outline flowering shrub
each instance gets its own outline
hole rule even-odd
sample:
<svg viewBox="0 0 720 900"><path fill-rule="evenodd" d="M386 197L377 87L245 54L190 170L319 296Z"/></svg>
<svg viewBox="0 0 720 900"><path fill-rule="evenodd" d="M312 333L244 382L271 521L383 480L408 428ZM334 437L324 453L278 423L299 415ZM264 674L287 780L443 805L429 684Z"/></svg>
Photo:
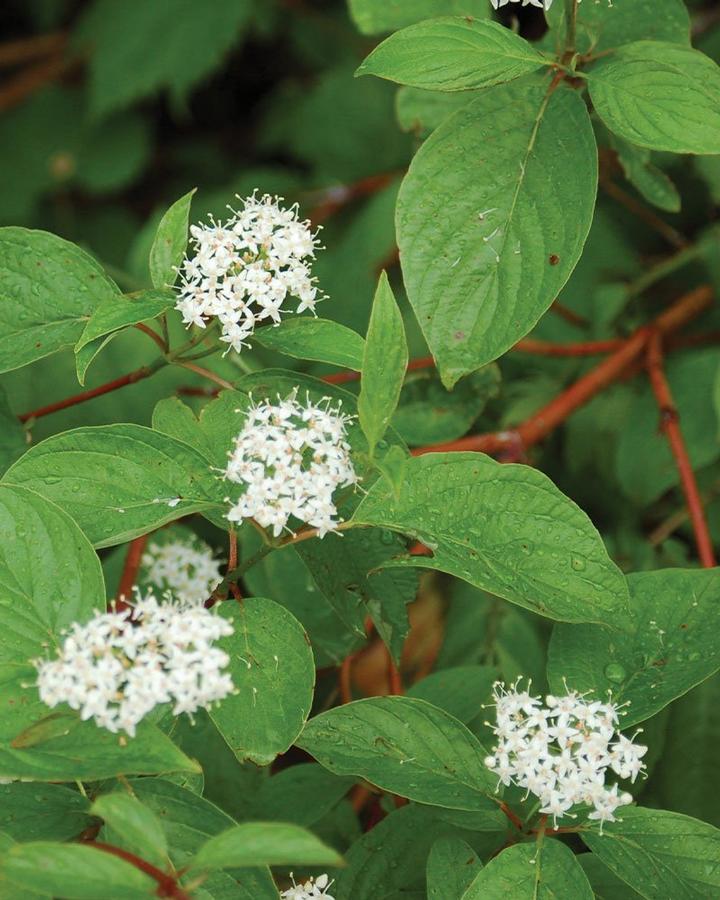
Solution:
<svg viewBox="0 0 720 900"><path fill-rule="evenodd" d="M18 6L17 19L59 29L0 45L0 66L22 66L0 91L8 135L0 275L0 897L328 900L528 898L686 900L720 897L717 736L720 725L720 583L714 551L720 537L720 359L718 333L720 158L720 20L712 3L663 0L351 0L347 3L96 1ZM226 55L244 35L248 56Z"/></svg>

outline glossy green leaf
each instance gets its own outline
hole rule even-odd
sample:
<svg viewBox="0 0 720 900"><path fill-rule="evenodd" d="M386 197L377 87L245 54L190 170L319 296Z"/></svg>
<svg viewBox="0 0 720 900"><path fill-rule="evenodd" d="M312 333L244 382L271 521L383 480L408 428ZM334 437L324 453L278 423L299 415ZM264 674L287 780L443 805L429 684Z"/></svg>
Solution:
<svg viewBox="0 0 720 900"><path fill-rule="evenodd" d="M576 900L592 900L593 892L585 875L571 850L559 841L547 838L540 844L517 844L506 849L493 859L479 872L463 896L462 900L554 900L561 897Z"/></svg>
<svg viewBox="0 0 720 900"><path fill-rule="evenodd" d="M339 865L342 861L340 855L308 831L294 824L275 822L248 822L236 826L212 838L204 844L189 864L191 871L259 865Z"/></svg>
<svg viewBox="0 0 720 900"><path fill-rule="evenodd" d="M134 796L121 789L112 793L102 795L95 800L91 809L92 814L102 819L111 831L111 836L117 835L122 841L122 846L162 869L167 866L167 843L160 821L153 811L148 808ZM113 839L108 843L116 843Z"/></svg>
<svg viewBox="0 0 720 900"><path fill-rule="evenodd" d="M701 52L669 42L639 41L625 46L598 64L588 75L589 91L595 110L608 128L627 140L642 147L679 153L720 154L720 67Z"/></svg>
<svg viewBox="0 0 720 900"><path fill-rule="evenodd" d="M152 810L161 821L168 840L170 857L176 869L185 867L208 839L236 825L232 818L208 800L164 779L134 779L131 784L134 793L146 807ZM196 888L198 898L210 897L219 900L277 900L277 890L268 868L254 865L253 867L233 870L229 872L214 872L203 881L202 888ZM228 786L229 790L240 790L240 782ZM192 883L195 877L191 875L185 879Z"/></svg>
<svg viewBox="0 0 720 900"><path fill-rule="evenodd" d="M462 108L478 96L472 92L453 92L433 91L403 86L396 94L396 114L400 128L404 131L412 132L418 138L424 138L454 112Z"/></svg>
<svg viewBox="0 0 720 900"><path fill-rule="evenodd" d="M461 900L465 891L483 865L472 848L464 840L457 838L440 838L432 846L427 862L427 892L428 900Z"/></svg>
<svg viewBox="0 0 720 900"><path fill-rule="evenodd" d="M0 786L0 831L9 835L15 840L23 842L37 840L54 840L61 841L77 838L91 823L90 802L76 790L57 784L42 785L23 782L17 782Z"/></svg>
<svg viewBox="0 0 720 900"><path fill-rule="evenodd" d="M62 632L75 622L90 619L94 611L104 609L106 601L104 581L99 560L87 538L65 511L29 489L0 483L0 533L4 536L0 546L0 630L4 638L0 644L0 664L9 663L23 665L57 647Z"/></svg>
<svg viewBox="0 0 720 900"><path fill-rule="evenodd" d="M357 71L357 75L375 75L401 84L433 90L453 91L475 89L489 86L513 79L543 66L547 62L529 43L507 28L491 21L477 21L469 17L440 17L421 22L393 34L372 51Z"/></svg>
<svg viewBox="0 0 720 900"><path fill-rule="evenodd" d="M156 318L174 305L175 297L169 290L149 290L131 295L123 295L102 304L94 311L75 347L76 352L96 340L135 324Z"/></svg>
<svg viewBox="0 0 720 900"><path fill-rule="evenodd" d="M629 702L622 724L626 727L646 719L720 669L720 649L717 638L720 621L720 573L716 570L700 570L667 569L661 571L630 574L632 631L620 634L604 628L582 625L558 625L554 630L549 652L548 673L551 688L556 692L561 691L566 679L570 688L583 691L592 689L599 698L612 691L614 701Z"/></svg>
<svg viewBox="0 0 720 900"><path fill-rule="evenodd" d="M47 232L14 227L0 228L0 324L2 328L0 339L0 372L12 370L74 345L80 336L89 317L100 304L120 298L120 292L94 259L75 245Z"/></svg>
<svg viewBox="0 0 720 900"><path fill-rule="evenodd" d="M373 304L363 356L361 388L357 403L360 423L367 440L371 457L378 442L383 438L398 403L408 361L408 351L402 317L385 272L380 277Z"/></svg>
<svg viewBox="0 0 720 900"><path fill-rule="evenodd" d="M596 854L588 853L578 854L577 859L590 883L597 900L637 900L641 896L613 873L600 859Z"/></svg>
<svg viewBox="0 0 720 900"><path fill-rule="evenodd" d="M61 506L73 517L96 547L105 547L124 542L192 512L223 505L224 490L202 456L187 445L145 427L129 423L77 429L51 437L30 449L3 477L4 482L23 486L34 490Z"/></svg>
<svg viewBox="0 0 720 900"><path fill-rule="evenodd" d="M0 900L38 900L38 898L50 898L47 893L24 889L19 887L15 884L11 883L4 877L1 863L0 865ZM2 859L2 855L16 843L9 835L0 832L0 860Z"/></svg>
<svg viewBox="0 0 720 900"><path fill-rule="evenodd" d="M280 753L287 751L301 731L311 709L315 677L314 662L308 639L300 623L283 607L273 601L261 598L249 598L240 604L228 603L221 606L221 614L232 621L234 633L218 641L217 646L227 652L231 660L229 668L237 692L209 711L218 729L239 760L250 760L259 765L268 765Z"/></svg>
<svg viewBox="0 0 720 900"><path fill-rule="evenodd" d="M0 475L17 459L22 455L27 447L26 435L22 425L10 407L5 391L0 386Z"/></svg>
<svg viewBox="0 0 720 900"><path fill-rule="evenodd" d="M422 700L405 697L376 697L352 702L320 714L309 721L297 743L324 766L337 774L359 776L383 789L420 802L452 809L483 810L489 806L488 796L495 790L496 781L484 765L485 751L475 737L454 717Z"/></svg>
<svg viewBox="0 0 720 900"><path fill-rule="evenodd" d="M628 807L623 810L621 818L616 822L603 824L603 835L585 830L580 834L590 850L618 876L647 900L696 900L717 896L720 891L720 830L698 820L679 814L662 810Z"/></svg>
<svg viewBox="0 0 720 900"><path fill-rule="evenodd" d="M362 364L365 343L363 338L353 330L332 320L310 317L301 317L284 320L280 326L265 326L256 330L252 339L262 346L297 359L316 361L360 371Z"/></svg>
<svg viewBox="0 0 720 900"><path fill-rule="evenodd" d="M0 870L5 879L21 888L61 897L65 900L96 900L100 897L111 897L118 900L136 900L141 897L156 897L157 882L128 862L101 850L79 844L59 844L48 842L35 842L12 846L0 860Z"/></svg>
<svg viewBox="0 0 720 900"><path fill-rule="evenodd" d="M196 189L193 189L171 205L161 218L150 250L149 265L151 279L154 287L160 289L172 286L177 279L177 269L182 263L188 240L188 227L191 202Z"/></svg>
<svg viewBox="0 0 720 900"><path fill-rule="evenodd" d="M562 87L550 92L548 79L537 75L481 92L475 100L443 122L418 150L399 193L396 221L402 268L409 299L446 386L501 355L534 326L565 284L580 256L592 220L597 184L597 151L586 107L577 92ZM493 177L477 178L477 171L493 173Z"/></svg>
<svg viewBox="0 0 720 900"><path fill-rule="evenodd" d="M621 573L609 559L597 532L585 514L540 472L523 465L503 465L480 453L450 453L427 454L410 461L399 500L383 481L373 486L358 508L353 520L356 525L376 525L411 535L434 551L431 557L400 557L391 564L439 569L547 617L565 621L595 621L621 627L627 615L627 586Z"/></svg>
<svg viewBox="0 0 720 900"><path fill-rule="evenodd" d="M475 19L487 18L490 14L489 5L482 0L349 0L350 13L359 30L365 34L373 34L395 30L419 21L442 15L472 15Z"/></svg>

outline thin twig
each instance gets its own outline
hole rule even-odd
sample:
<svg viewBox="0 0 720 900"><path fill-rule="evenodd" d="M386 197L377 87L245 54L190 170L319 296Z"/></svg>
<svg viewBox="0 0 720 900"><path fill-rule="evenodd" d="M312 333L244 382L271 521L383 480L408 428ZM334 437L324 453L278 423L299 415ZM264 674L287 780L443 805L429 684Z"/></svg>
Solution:
<svg viewBox="0 0 720 900"><path fill-rule="evenodd" d="M88 841L84 845L115 856L125 861L155 880L158 885L156 896L178 900L191 900L190 895L179 886L175 877L162 871L143 859L123 849L107 844L95 841Z"/></svg>
<svg viewBox="0 0 720 900"><path fill-rule="evenodd" d="M710 568L716 565L715 555L702 502L693 469L682 433L679 416L664 370L661 334L655 333L650 338L647 349L647 371L660 412L660 428L667 438L679 475L695 537L700 562L705 567Z"/></svg>
<svg viewBox="0 0 720 900"><path fill-rule="evenodd" d="M145 548L149 535L143 535L132 540L128 548L122 574L119 583L115 605L118 610L126 609L130 605L127 601L131 598Z"/></svg>
<svg viewBox="0 0 720 900"><path fill-rule="evenodd" d="M662 237L665 241L678 250L688 247L689 241L676 229L666 222L652 210L634 197L627 193L607 176L601 176L600 183L605 192L613 199L646 224Z"/></svg>
<svg viewBox="0 0 720 900"><path fill-rule="evenodd" d="M0 45L0 67L8 67L40 58L50 54L58 53L64 46L67 39L64 32L54 32L5 42Z"/></svg>
<svg viewBox="0 0 720 900"><path fill-rule="evenodd" d="M151 338L164 354L168 351L168 346L161 336L150 327L143 323L136 323L134 327Z"/></svg>
<svg viewBox="0 0 720 900"><path fill-rule="evenodd" d="M211 371L192 362L186 361L182 359L176 359L175 364L194 372L217 384L222 388L232 390L234 389L233 384Z"/></svg>

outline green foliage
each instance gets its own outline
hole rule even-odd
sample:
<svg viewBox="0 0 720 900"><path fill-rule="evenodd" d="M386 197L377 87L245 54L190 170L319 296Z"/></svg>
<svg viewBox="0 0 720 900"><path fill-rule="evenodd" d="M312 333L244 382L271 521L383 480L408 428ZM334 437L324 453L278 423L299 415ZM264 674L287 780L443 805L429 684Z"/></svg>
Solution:
<svg viewBox="0 0 720 900"><path fill-rule="evenodd" d="M720 195L720 26L711 0L554 0L549 9L513 0L384 0L145 2L138 0L7 0L0 102L0 518L0 899L186 897L196 900L275 900L288 889L346 900L687 900L720 896L717 744L720 739L720 582L714 556L720 541L720 387L717 206ZM546 708L576 704L587 718L564 746L569 759L602 719L617 726L595 785L576 792L571 771L546 784L553 759L504 751L505 731L525 715L532 733L558 726L552 754L561 753L563 717L536 713L533 697L547 691ZM194 589L204 605L161 613L154 642L142 644L153 600L168 585L165 604ZM121 702L142 714L135 731L109 731L102 712ZM289 397L313 404L300 426L265 408ZM240 459L237 438L251 413L259 423ZM240 211L249 195L266 204L254 222ZM75 661L71 674L43 664L59 655ZM196 243L204 249L197 265L177 272ZM248 518L244 493L264 498ZM127 652L110 651L122 630Z"/></svg>

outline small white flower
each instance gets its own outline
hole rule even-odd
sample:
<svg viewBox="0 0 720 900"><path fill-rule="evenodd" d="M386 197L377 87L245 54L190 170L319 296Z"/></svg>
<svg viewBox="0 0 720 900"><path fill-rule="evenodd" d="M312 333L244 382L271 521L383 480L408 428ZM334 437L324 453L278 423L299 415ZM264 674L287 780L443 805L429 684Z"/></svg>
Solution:
<svg viewBox="0 0 720 900"><path fill-rule="evenodd" d="M329 880L329 876L324 874L315 878L311 878L304 883L298 884L295 882L293 874L291 872L292 887L286 890L281 893L281 900L317 900L317 898L324 898L324 900L334 900L334 897L327 893L333 882Z"/></svg>
<svg viewBox="0 0 720 900"><path fill-rule="evenodd" d="M137 590L134 607L118 612L98 613L86 624L75 623L69 630L56 659L36 661L40 699L51 708L63 703L78 711L83 720L94 719L97 725L115 733L124 731L133 737L138 723L158 704L173 703L173 714L192 713L221 700L235 690L230 675L223 671L231 661L226 653L213 646L216 640L233 632L230 622L199 604L179 604L171 601L159 602L151 591L142 596Z"/></svg>
<svg viewBox="0 0 720 900"><path fill-rule="evenodd" d="M153 542L149 544L141 560L143 568L141 578L144 583L149 583L162 592L169 591L182 603L188 604L206 601L222 580L220 572L221 562L213 556L213 550L201 540L174 540L166 543Z"/></svg>
<svg viewBox="0 0 720 900"><path fill-rule="evenodd" d="M340 409L331 407L329 398L316 405L307 397L304 404L298 402L295 392L274 404L266 401L250 408L225 470L225 478L245 488L226 516L233 522L251 518L277 536L287 527L290 519L295 518L317 529L320 537L336 528L338 521L333 496L336 489L353 485L358 481L351 459L350 447L345 439L346 425L350 418L341 414Z"/></svg>
<svg viewBox="0 0 720 900"><path fill-rule="evenodd" d="M297 206L286 209L279 205L282 198L263 195L258 199L254 194L242 201L242 208L225 223L210 220L210 224L191 226L192 255L185 258L180 268L179 296L176 305L187 325L205 326L210 319L217 318L221 326L221 340L240 352L257 325L268 322L278 324L287 310L284 305L290 296L298 301L295 312L312 311L320 298L310 265L320 244L309 220L299 220Z"/></svg>
<svg viewBox="0 0 720 900"><path fill-rule="evenodd" d="M613 704L587 700L583 695L573 692L561 697L547 695L543 709L539 698L517 690L517 683L508 690L498 681L493 690L496 709L496 724L493 730L499 742L484 763L504 785L514 784L536 795L541 803L541 813L552 816L555 821L568 814L575 805L582 804L594 807L588 818L601 821L615 821L614 813L619 807L633 802L630 794L618 792L617 782L610 788L605 787L608 770L623 778L635 779L645 768L641 760L648 748L616 732L619 708Z"/></svg>

